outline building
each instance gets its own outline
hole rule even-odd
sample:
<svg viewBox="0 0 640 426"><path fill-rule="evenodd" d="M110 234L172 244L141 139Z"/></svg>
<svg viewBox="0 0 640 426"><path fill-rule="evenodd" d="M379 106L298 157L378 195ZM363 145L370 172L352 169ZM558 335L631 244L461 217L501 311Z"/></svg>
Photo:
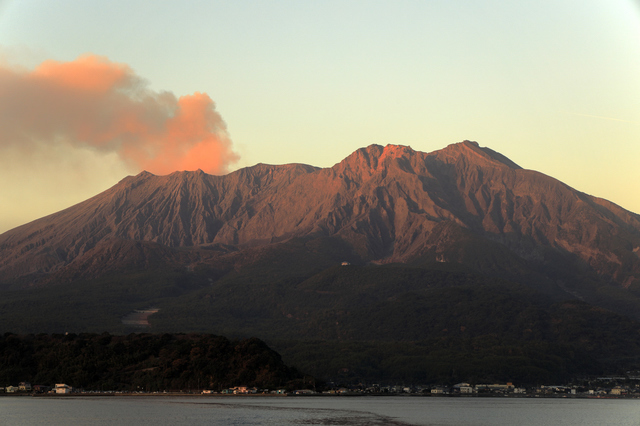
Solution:
<svg viewBox="0 0 640 426"><path fill-rule="evenodd" d="M468 383L466 383L462 382L464 383L459 383L453 386L454 390L454 392L462 394L471 394L475 393L475 388Z"/></svg>
<svg viewBox="0 0 640 426"><path fill-rule="evenodd" d="M476 390L494 393L505 393L513 391L514 385L510 382L504 384L480 384L476 385Z"/></svg>
<svg viewBox="0 0 640 426"><path fill-rule="evenodd" d="M467 385L469 386L460 386L459 389L461 394L471 394L475 393L475 390L473 386Z"/></svg>
<svg viewBox="0 0 640 426"><path fill-rule="evenodd" d="M56 384L55 387L55 393L58 394L68 394L72 393L72 389L73 390L71 386L64 384Z"/></svg>
<svg viewBox="0 0 640 426"><path fill-rule="evenodd" d="M613 395L621 395L626 394L626 390L619 386L617 386L612 389L611 388L610 394Z"/></svg>
<svg viewBox="0 0 640 426"><path fill-rule="evenodd" d="M42 385L33 385L32 388L35 393L46 393L50 391L51 390L50 386Z"/></svg>

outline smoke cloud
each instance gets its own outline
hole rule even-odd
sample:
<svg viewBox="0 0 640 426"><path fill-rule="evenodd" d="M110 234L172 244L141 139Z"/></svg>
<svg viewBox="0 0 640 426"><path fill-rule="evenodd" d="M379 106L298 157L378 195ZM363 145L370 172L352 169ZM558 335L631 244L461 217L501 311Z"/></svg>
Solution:
<svg viewBox="0 0 640 426"><path fill-rule="evenodd" d="M71 146L75 148L89 148L106 153L116 153L129 167L158 174L166 174L179 170L201 170L214 174L224 173L239 157L233 151L224 121L215 109L215 103L203 92L177 98L170 92L155 92L149 89L145 80L136 75L128 65L111 62L105 57L84 55L71 62L45 61L32 71L0 66L0 148L9 148L27 153L41 146Z"/></svg>

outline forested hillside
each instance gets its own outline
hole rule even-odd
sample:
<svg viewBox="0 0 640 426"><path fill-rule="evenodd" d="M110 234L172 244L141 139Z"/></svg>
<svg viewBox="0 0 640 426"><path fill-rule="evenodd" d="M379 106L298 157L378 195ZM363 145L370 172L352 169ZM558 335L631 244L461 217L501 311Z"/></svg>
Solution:
<svg viewBox="0 0 640 426"><path fill-rule="evenodd" d="M115 336L107 333L93 334L16 335L11 333L0 336L0 385L15 384L23 381L49 386L59 383L65 383L76 388L96 390L143 390L147 392L170 390L222 389L234 386L243 386L263 388L275 388L291 385L301 377L297 371L284 365L279 354L270 349L265 343L255 338L237 341L209 334L132 334L125 336Z"/></svg>

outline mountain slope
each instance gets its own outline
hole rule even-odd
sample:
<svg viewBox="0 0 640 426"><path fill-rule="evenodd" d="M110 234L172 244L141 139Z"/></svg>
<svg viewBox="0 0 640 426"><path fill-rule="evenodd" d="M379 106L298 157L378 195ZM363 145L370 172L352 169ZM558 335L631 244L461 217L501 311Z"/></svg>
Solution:
<svg viewBox="0 0 640 426"><path fill-rule="evenodd" d="M200 332L270 339L286 358L321 376L332 377L338 371L361 371L352 377L375 377L399 380L421 377L458 382L477 374L485 380L563 380L573 375L637 369L640 325L626 316L640 320L640 217L609 202L581 193L550 177L522 168L501 154L468 141L426 154L403 146L371 146L360 149L329 169L296 164L280 166L258 165L223 176L213 176L197 171L158 176L143 172L82 203L0 235L0 321L5 331L28 333L72 331L126 333L138 331L120 320L135 310L153 308L148 332Z"/></svg>
<svg viewBox="0 0 640 426"><path fill-rule="evenodd" d="M163 248L189 248L200 253L189 258L188 263L203 259L202 248L222 247L226 251L266 245L302 236L335 236L347 242L364 261L405 262L421 258L458 262L478 254L460 249L460 234L495 242L513 257L540 266L578 261L578 267L592 270L604 279L625 287L640 282L640 217L613 204L577 191L554 179L537 172L523 169L502 155L467 140L431 153L417 152L408 147L389 145L385 147L374 145L359 150L331 168L320 169L296 164L280 166L257 165L223 176L213 176L200 172L178 172L165 176L155 176L146 172L125 179L110 189L80 204L14 229L0 235L0 281L6 282L20 277L39 276L86 264L86 259L99 257L100 248L112 247L115 241L136 241L154 243L160 255L180 264L185 262ZM203 258L214 257L210 250Z"/></svg>

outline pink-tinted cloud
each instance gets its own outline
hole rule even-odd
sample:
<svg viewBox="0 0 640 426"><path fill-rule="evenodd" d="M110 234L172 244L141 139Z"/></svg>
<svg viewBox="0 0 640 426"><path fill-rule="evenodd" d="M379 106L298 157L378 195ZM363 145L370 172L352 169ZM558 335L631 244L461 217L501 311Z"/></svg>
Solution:
<svg viewBox="0 0 640 426"><path fill-rule="evenodd" d="M171 92L154 92L148 89L144 80L136 75L128 65L111 62L106 58L93 55L84 55L71 62L45 61L32 71L19 70L0 66L0 148L4 146L20 147L27 153L39 144L70 144L76 147L88 147L107 152L115 152L130 166L159 174L165 174L178 170L192 170L201 169L206 172L217 174L226 172L229 165L239 159L232 149L225 124L208 95L201 93L176 98Z"/></svg>

